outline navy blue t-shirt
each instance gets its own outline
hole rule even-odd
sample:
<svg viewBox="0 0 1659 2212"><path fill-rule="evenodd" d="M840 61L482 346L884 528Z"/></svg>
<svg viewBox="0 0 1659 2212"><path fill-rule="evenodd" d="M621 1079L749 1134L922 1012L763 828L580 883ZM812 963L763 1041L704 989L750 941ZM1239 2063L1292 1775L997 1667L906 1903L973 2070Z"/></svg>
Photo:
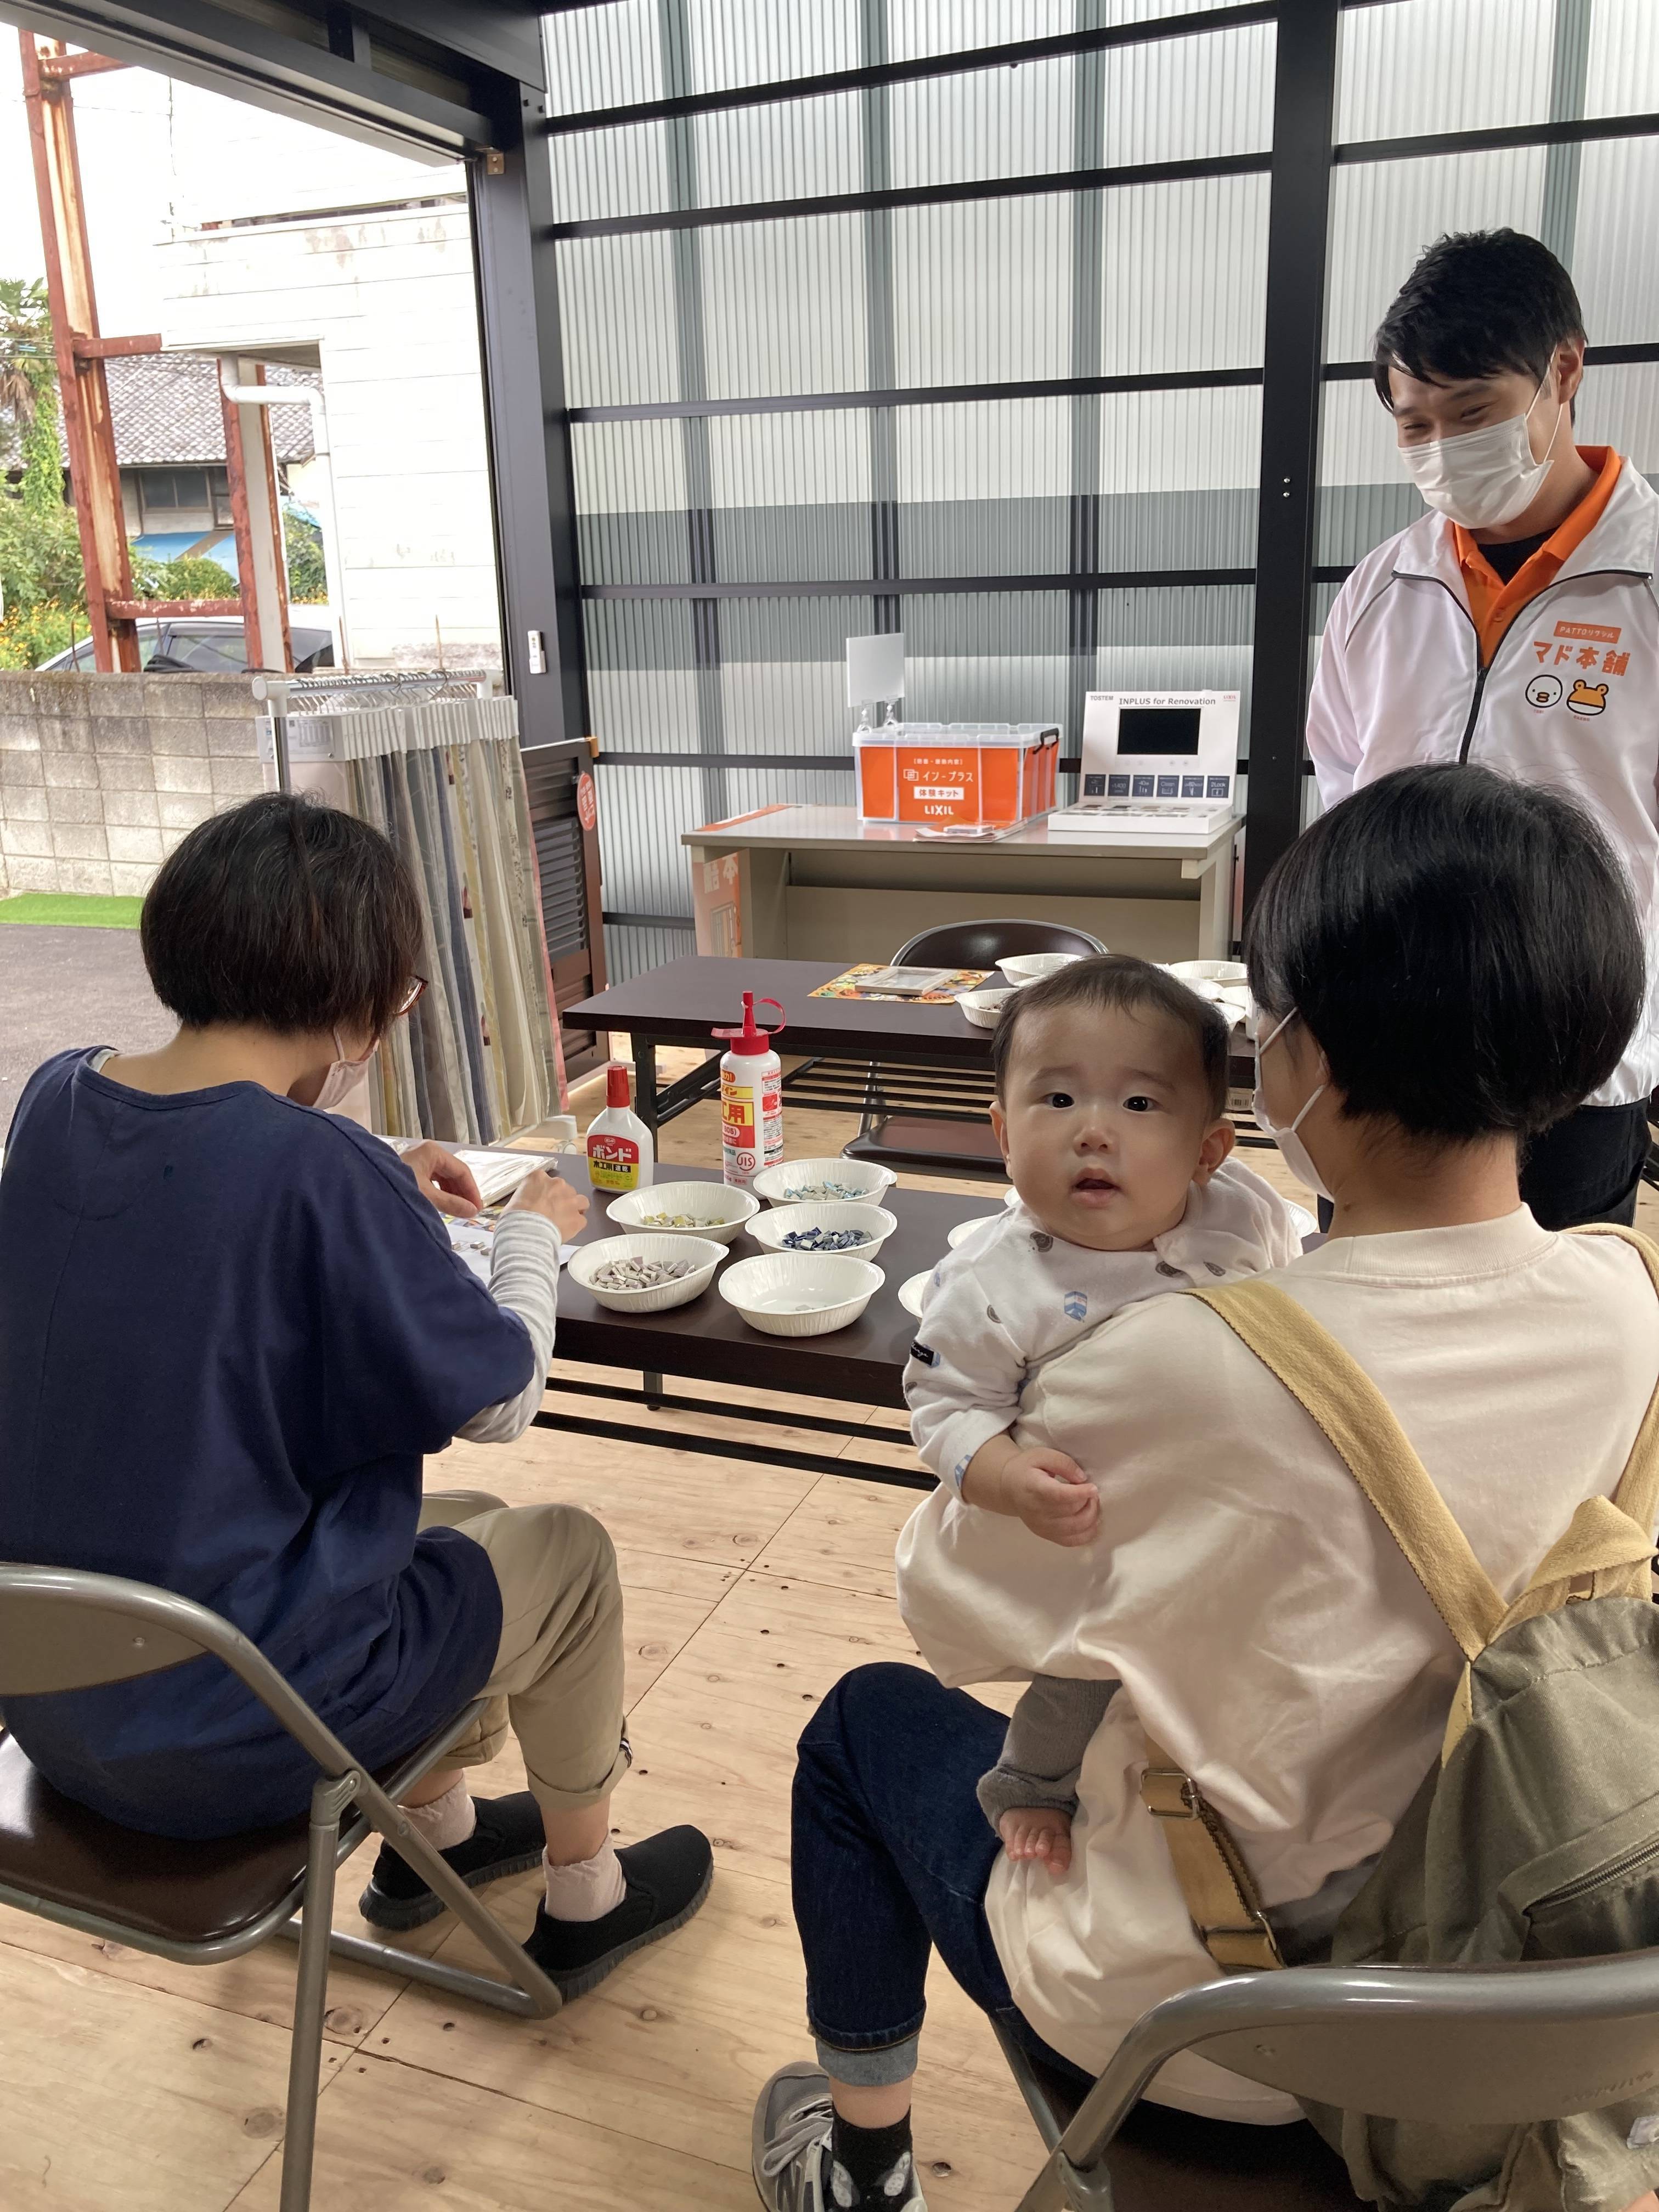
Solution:
<svg viewBox="0 0 1659 2212"><path fill-rule="evenodd" d="M71 1051L38 1069L18 1104L0 1177L0 1558L126 1575L201 1601L252 1638L356 1758L374 1767L410 1748L476 1692L493 1668L501 1626L499 1587L484 1551L453 1530L416 1534L423 1455L441 1449L472 1414L523 1389L534 1365L530 1338L453 1252L440 1218L392 1149L353 1125L244 1082L163 1097L121 1086ZM317 1770L219 1661L205 1656L143 1679L67 1694L7 1699L6 1721L31 1760L64 1792L126 1825L191 1838L272 1823L305 1808Z"/></svg>

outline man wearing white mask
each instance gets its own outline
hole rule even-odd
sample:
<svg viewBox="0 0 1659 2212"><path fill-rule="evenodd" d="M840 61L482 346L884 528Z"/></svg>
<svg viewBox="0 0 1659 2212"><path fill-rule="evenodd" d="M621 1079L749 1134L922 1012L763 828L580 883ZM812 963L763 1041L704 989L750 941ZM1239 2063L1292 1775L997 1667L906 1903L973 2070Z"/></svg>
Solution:
<svg viewBox="0 0 1659 2212"><path fill-rule="evenodd" d="M1587 346L1582 311L1568 272L1542 243L1509 229L1444 237L1422 257L1375 337L1373 380L1395 422L1401 463L1431 511L1365 557L1346 581L1328 620L1310 702L1307 738L1325 809L1391 771L1413 763L1468 762L1571 792L1590 808L1627 867L1648 937L1648 992L1644 1012L1611 1080L1532 1146L1521 1191L1544 1226L1599 1219L1631 1222L1648 1143L1646 1101L1659 1082L1659 606L1654 592L1659 498L1637 468L1610 448L1577 447L1571 422Z"/></svg>

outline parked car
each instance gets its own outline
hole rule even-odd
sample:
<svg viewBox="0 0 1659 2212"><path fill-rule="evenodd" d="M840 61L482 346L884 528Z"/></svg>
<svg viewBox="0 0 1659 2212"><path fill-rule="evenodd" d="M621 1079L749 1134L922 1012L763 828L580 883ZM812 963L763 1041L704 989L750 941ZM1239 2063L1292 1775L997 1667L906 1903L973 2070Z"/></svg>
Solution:
<svg viewBox="0 0 1659 2212"><path fill-rule="evenodd" d="M241 617L234 616L143 618L137 624L141 664L151 672L240 673L247 667L245 630ZM294 610L290 617L290 639L295 673L308 673L336 666L336 626L328 608L307 606ZM89 636L40 665L44 670L93 672L96 666L94 644Z"/></svg>

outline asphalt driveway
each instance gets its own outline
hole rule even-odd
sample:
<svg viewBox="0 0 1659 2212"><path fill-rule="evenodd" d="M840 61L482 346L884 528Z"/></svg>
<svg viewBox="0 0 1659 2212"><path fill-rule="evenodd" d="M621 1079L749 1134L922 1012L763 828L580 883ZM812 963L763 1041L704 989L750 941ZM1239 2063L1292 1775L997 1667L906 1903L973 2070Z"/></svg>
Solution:
<svg viewBox="0 0 1659 2212"><path fill-rule="evenodd" d="M0 926L0 1142L29 1074L48 1056L68 1047L109 1044L128 1052L154 1048L167 1041L177 1024L155 997L143 967L137 931L6 923Z"/></svg>

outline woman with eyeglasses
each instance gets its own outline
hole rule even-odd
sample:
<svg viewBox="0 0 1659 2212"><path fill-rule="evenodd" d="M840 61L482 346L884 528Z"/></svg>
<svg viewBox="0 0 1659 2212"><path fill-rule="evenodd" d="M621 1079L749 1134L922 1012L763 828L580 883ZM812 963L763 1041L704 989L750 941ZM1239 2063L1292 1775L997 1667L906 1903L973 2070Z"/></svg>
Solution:
<svg viewBox="0 0 1659 2212"><path fill-rule="evenodd" d="M488 1291L453 1252L440 1213L472 1214L479 1193L465 1166L435 1142L404 1152L327 1110L418 995L419 901L401 860L378 830L312 800L272 793L202 823L164 864L143 906L140 939L154 989L181 1025L159 1052L66 1051L31 1078L12 1123L0 1189L0 1559L129 1576L205 1603L249 1635L363 1765L385 1768L482 1695L483 1717L405 1802L415 1825L473 1887L542 1863L546 1884L526 1948L568 1995L590 1988L626 1954L689 1919L708 1887L710 1847L696 1829L677 1828L617 1853L610 1842L609 1795L623 1771L622 1606L611 1543L589 1515L558 1504L507 1509L481 1495L422 1500L422 1460L454 1440L509 1442L539 1408L553 1340L561 1243L580 1231L588 1200L541 1170L524 1182L496 1229ZM205 1657L120 1685L7 1701L6 1723L40 1772L67 1795L127 1826L181 1838L210 1838L283 1821L306 1810L316 1770L220 1662ZM362 1900L371 1923L405 1930L438 1916L439 1898L388 1846ZM526 1759L527 1791L474 1801L462 1771L500 1749L509 1718Z"/></svg>

